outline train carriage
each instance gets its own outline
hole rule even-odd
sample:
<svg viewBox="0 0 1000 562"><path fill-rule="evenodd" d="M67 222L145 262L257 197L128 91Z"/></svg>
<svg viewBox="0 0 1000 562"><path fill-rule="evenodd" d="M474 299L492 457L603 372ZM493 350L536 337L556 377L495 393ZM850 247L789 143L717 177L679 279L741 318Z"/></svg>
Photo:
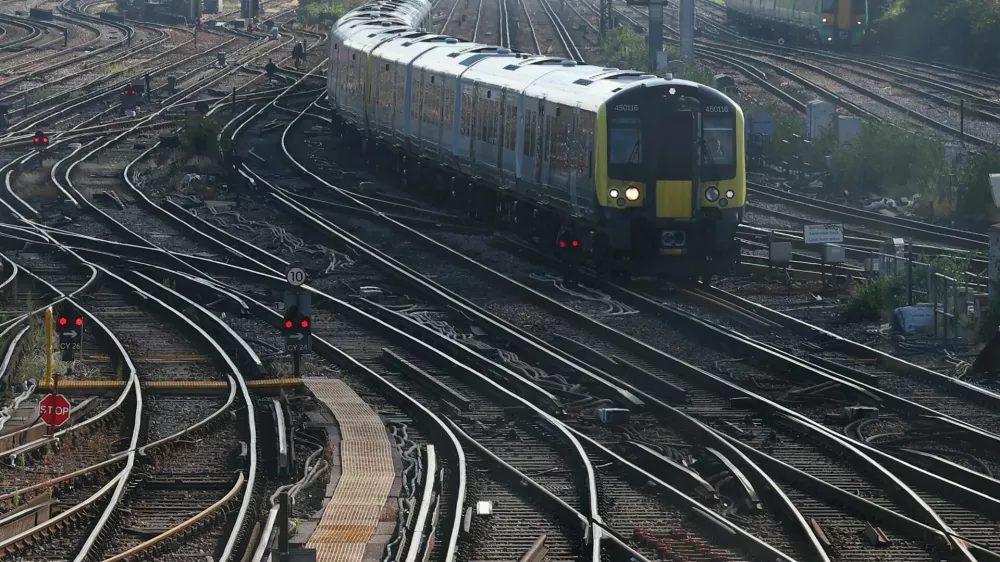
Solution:
<svg viewBox="0 0 1000 562"><path fill-rule="evenodd" d="M742 218L745 190L743 115L738 105L715 89L689 82L663 79L633 71L595 67L553 57L525 54L421 31L430 13L426 0L374 1L340 19L332 31L328 90L336 128L349 135L356 135L364 149L403 166L407 177L419 177L420 184L434 186L484 219L508 221L523 234L552 249L571 248L574 252L562 256L612 270L664 276L710 274L727 271L740 254L735 230Z"/></svg>
<svg viewBox="0 0 1000 562"><path fill-rule="evenodd" d="M864 41L868 23L867 0L726 0L727 18L743 32L768 36L783 44L787 41L804 41L836 47L858 45Z"/></svg>

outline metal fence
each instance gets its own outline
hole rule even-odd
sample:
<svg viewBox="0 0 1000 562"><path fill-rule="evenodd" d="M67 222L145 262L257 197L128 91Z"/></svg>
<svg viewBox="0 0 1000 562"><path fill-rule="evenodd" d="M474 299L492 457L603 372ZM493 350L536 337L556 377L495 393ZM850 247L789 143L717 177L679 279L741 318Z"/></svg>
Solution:
<svg viewBox="0 0 1000 562"><path fill-rule="evenodd" d="M866 266L866 271L872 276L894 275L902 281L907 303L911 307L922 303L931 307L933 314L934 337L940 337L946 346L961 337L961 321L981 314L982 310L976 295L986 290L989 280L983 276L965 272L961 280L936 272L933 265L902 256L877 252L872 252Z"/></svg>

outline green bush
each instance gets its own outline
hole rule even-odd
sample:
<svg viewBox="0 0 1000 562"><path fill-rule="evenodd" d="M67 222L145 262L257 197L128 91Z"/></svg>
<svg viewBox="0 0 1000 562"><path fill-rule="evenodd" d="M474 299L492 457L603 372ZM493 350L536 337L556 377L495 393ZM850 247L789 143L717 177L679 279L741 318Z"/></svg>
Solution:
<svg viewBox="0 0 1000 562"><path fill-rule="evenodd" d="M972 155L960 168L956 176L956 185L961 186L957 194L957 211L964 215L979 218L987 218L994 207L989 180L989 174L1000 173L1000 152L995 149Z"/></svg>
<svg viewBox="0 0 1000 562"><path fill-rule="evenodd" d="M867 122L859 136L846 145L837 146L832 134L825 141L818 144L817 149L833 156L834 166L831 175L832 185L837 191L848 190L852 192L869 191L891 196L911 196L917 192L933 198L949 170L943 144L940 140L906 132L886 124Z"/></svg>
<svg viewBox="0 0 1000 562"><path fill-rule="evenodd" d="M331 1L317 0L299 0L299 7L297 11L297 19L304 25L311 25L326 29L330 27L333 23L351 9L358 6L361 2L357 0L335 0Z"/></svg>
<svg viewBox="0 0 1000 562"><path fill-rule="evenodd" d="M215 158L219 151L218 136L224 124L214 116L195 113L189 113L186 118L184 130L182 134L182 147L188 155L201 155Z"/></svg>
<svg viewBox="0 0 1000 562"><path fill-rule="evenodd" d="M865 283L856 284L852 289L845 312L845 317L850 321L881 321L887 318L889 313L895 308L903 305L905 297L905 284L899 276L883 276Z"/></svg>
<svg viewBox="0 0 1000 562"><path fill-rule="evenodd" d="M602 43L602 51L608 64L625 69L633 69L643 71L648 71L648 51L645 37L629 28L625 27L618 27L606 33Z"/></svg>

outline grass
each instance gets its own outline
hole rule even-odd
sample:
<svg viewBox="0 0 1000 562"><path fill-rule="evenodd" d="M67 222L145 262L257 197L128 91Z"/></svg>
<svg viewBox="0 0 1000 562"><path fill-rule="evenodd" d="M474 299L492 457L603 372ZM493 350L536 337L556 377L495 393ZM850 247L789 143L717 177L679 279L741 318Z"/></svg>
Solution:
<svg viewBox="0 0 1000 562"><path fill-rule="evenodd" d="M50 175L41 170L33 170L31 171L23 171L13 180L12 185L14 190L19 196L43 199L56 199L60 197L60 192L50 180Z"/></svg>
<svg viewBox="0 0 1000 562"><path fill-rule="evenodd" d="M20 349L19 356L12 374L11 383L8 387L9 391L29 378L34 378L41 383L45 381L46 367L46 353L47 339L45 323L45 314L43 312L31 316L29 320L29 330L23 337ZM53 373L64 374L67 368L56 351L52 358ZM35 304L33 300L29 298L24 310L25 314L34 310Z"/></svg>
<svg viewBox="0 0 1000 562"><path fill-rule="evenodd" d="M107 70L108 73L117 73L122 71L126 69L126 64L119 62L109 63Z"/></svg>

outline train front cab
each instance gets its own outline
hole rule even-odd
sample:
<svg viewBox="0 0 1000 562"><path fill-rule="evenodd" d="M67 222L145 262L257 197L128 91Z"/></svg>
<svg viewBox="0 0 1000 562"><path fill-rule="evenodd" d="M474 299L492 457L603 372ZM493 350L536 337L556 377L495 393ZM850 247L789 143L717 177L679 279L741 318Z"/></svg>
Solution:
<svg viewBox="0 0 1000 562"><path fill-rule="evenodd" d="M612 268L627 270L634 274L664 277L684 277L727 273L741 253L735 232L743 217L746 188L742 110L732 100L715 90L685 81L663 81L632 86L611 97L598 114L598 146L596 178L598 197Z"/></svg>
<svg viewBox="0 0 1000 562"><path fill-rule="evenodd" d="M820 40L823 44L840 47L862 44L868 23L867 0L820 0L821 10L821 25L818 31Z"/></svg>

